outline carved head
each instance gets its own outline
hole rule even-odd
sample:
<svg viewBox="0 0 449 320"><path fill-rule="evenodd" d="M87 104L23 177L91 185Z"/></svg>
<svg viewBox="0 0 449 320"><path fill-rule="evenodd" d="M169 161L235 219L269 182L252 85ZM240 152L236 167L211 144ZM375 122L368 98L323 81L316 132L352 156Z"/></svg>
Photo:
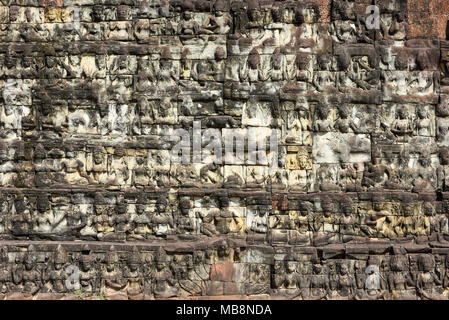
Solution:
<svg viewBox="0 0 449 320"><path fill-rule="evenodd" d="M119 5L117 9L117 14L118 20L127 20L129 19L129 15L130 7L126 5Z"/></svg>
<svg viewBox="0 0 449 320"><path fill-rule="evenodd" d="M224 14L222 13L226 11L226 5L225 1L221 0L217 0L214 5L214 11L216 16L221 16Z"/></svg>
<svg viewBox="0 0 449 320"><path fill-rule="evenodd" d="M352 205L352 200L349 198L345 198L341 203L342 210L344 215L346 216L350 216L351 215L353 210Z"/></svg>
<svg viewBox="0 0 449 320"><path fill-rule="evenodd" d="M312 23L317 22L320 16L319 7L316 3L309 3L307 4L301 8L301 13L303 17L303 21L306 23Z"/></svg>
<svg viewBox="0 0 449 320"><path fill-rule="evenodd" d="M45 159L46 157L46 151L43 145L39 143L40 144L36 145L34 152L34 158L37 159Z"/></svg>
<svg viewBox="0 0 449 320"><path fill-rule="evenodd" d="M321 202L321 207L323 210L323 212L326 216L332 214L334 210L334 206L332 201L331 199L324 198Z"/></svg>
<svg viewBox="0 0 449 320"><path fill-rule="evenodd" d="M320 275L322 273L323 267L320 263L314 263L313 266L313 273L316 275Z"/></svg>
<svg viewBox="0 0 449 320"><path fill-rule="evenodd" d="M343 275L347 275L349 272L349 268L347 264L346 263L342 263L340 266L340 274Z"/></svg>
<svg viewBox="0 0 449 320"><path fill-rule="evenodd" d="M166 267L167 257L165 250L161 247L158 247L155 258L156 265L156 269L159 271L163 270Z"/></svg>
<svg viewBox="0 0 449 320"><path fill-rule="evenodd" d="M114 246L112 245L109 249L109 250L106 254L105 261L106 265L106 269L108 272L112 272L115 268L115 266L118 262L118 255Z"/></svg>
<svg viewBox="0 0 449 320"><path fill-rule="evenodd" d="M405 21L405 14L402 12L397 12L394 14L394 18L397 22L401 23Z"/></svg>
<svg viewBox="0 0 449 320"><path fill-rule="evenodd" d="M215 51L214 57L215 55L215 60L220 61L225 59L226 57L226 53L223 47L219 46L218 46Z"/></svg>
<svg viewBox="0 0 449 320"><path fill-rule="evenodd" d="M20 6L16 6L14 5L15 6L10 6L9 11L10 21L12 22L16 21L17 18L20 10Z"/></svg>
<svg viewBox="0 0 449 320"><path fill-rule="evenodd" d="M399 52L397 56L396 55L395 66L397 70L407 70L408 68L408 54L405 52Z"/></svg>
<svg viewBox="0 0 449 320"><path fill-rule="evenodd" d="M400 107L398 108L396 114L397 112L398 119L403 120L408 118L408 109L405 107Z"/></svg>
<svg viewBox="0 0 449 320"><path fill-rule="evenodd" d="M145 211L145 205L143 204L137 204L136 207L136 212L138 215L142 215Z"/></svg>
<svg viewBox="0 0 449 320"><path fill-rule="evenodd" d="M296 272L296 262L294 261L286 261L286 272L290 274Z"/></svg>
<svg viewBox="0 0 449 320"><path fill-rule="evenodd" d="M44 213L45 212L49 209L50 205L48 197L49 196L45 193L40 193L37 199L37 208L40 213Z"/></svg>
<svg viewBox="0 0 449 320"><path fill-rule="evenodd" d="M69 158L75 158L76 156L75 147L73 145L69 144L70 145L66 145L65 152L66 150L66 157Z"/></svg>
<svg viewBox="0 0 449 320"><path fill-rule="evenodd" d="M156 206L157 212L162 213L164 213L166 211L168 202L167 201L166 197L162 196L161 196L157 199Z"/></svg>
<svg viewBox="0 0 449 320"><path fill-rule="evenodd" d="M344 105L340 105L338 108L339 115L341 119L347 119L350 115L350 110L348 106Z"/></svg>
<svg viewBox="0 0 449 320"><path fill-rule="evenodd" d="M105 16L103 6L99 5L94 5L92 11L92 15L94 23L95 22L103 21Z"/></svg>
<svg viewBox="0 0 449 320"><path fill-rule="evenodd" d="M306 53L299 53L296 55L296 59L295 61L298 69L301 70L307 70L310 62L310 55Z"/></svg>
<svg viewBox="0 0 449 320"><path fill-rule="evenodd" d="M329 70L332 60L331 61L331 56L327 54L321 54L317 56L317 61L319 66L321 70Z"/></svg>
<svg viewBox="0 0 449 320"><path fill-rule="evenodd" d="M449 147L448 147L442 146L444 147L440 147L439 152L439 156L441 165L449 165Z"/></svg>
<svg viewBox="0 0 449 320"><path fill-rule="evenodd" d="M55 270L60 270L66 264L67 260L67 256L66 252L62 246L60 245L59 244L54 255L54 264Z"/></svg>
<svg viewBox="0 0 449 320"><path fill-rule="evenodd" d="M93 158L94 162L96 165L100 165L103 161L103 153L101 148L95 148L93 154Z"/></svg>
<svg viewBox="0 0 449 320"><path fill-rule="evenodd" d="M260 11L260 9L259 4L257 0L249 0L247 8L248 16L250 20L254 22L259 20L262 16L262 14Z"/></svg>
<svg viewBox="0 0 449 320"><path fill-rule="evenodd" d="M188 197L182 197L179 202L179 206L180 210L183 215L188 215L189 211L191 207L190 198Z"/></svg>
<svg viewBox="0 0 449 320"><path fill-rule="evenodd" d="M32 270L35 266L37 258L36 255L35 249L33 245L30 245L24 257L24 261L25 269L28 271Z"/></svg>
<svg viewBox="0 0 449 320"><path fill-rule="evenodd" d="M420 255L418 258L418 267L419 271L428 272L429 272L434 268L435 262L432 256L430 255Z"/></svg>
<svg viewBox="0 0 449 320"><path fill-rule="evenodd" d="M390 270L393 271L404 271L406 268L406 262L404 257L400 255L394 255L390 260Z"/></svg>
<svg viewBox="0 0 449 320"><path fill-rule="evenodd" d="M223 240L219 242L217 248L217 253L218 257L227 257L231 253L231 249L226 240Z"/></svg>
<svg viewBox="0 0 449 320"><path fill-rule="evenodd" d="M134 271L138 270L140 262L140 253L136 246L133 246L132 252L129 255L127 261L130 271L134 272Z"/></svg>
<svg viewBox="0 0 449 320"><path fill-rule="evenodd" d="M328 104L324 103L321 103L317 105L317 110L316 110L318 118L318 119L322 120L326 120L328 117L330 113L330 108Z"/></svg>
<svg viewBox="0 0 449 320"><path fill-rule="evenodd" d="M374 198L372 204L373 204L373 208L375 211L379 211L383 210L383 200L379 198Z"/></svg>
<svg viewBox="0 0 449 320"><path fill-rule="evenodd" d="M431 69L431 63L429 57L429 56L426 50L419 50L417 55L416 58L416 62L419 69L420 70L424 70Z"/></svg>
<svg viewBox="0 0 449 320"><path fill-rule="evenodd" d="M427 119L429 116L429 111L427 107L428 106L419 106L417 109L417 114L420 119Z"/></svg>
<svg viewBox="0 0 449 320"><path fill-rule="evenodd" d="M250 53L248 57L248 64L251 70L257 70L260 62L260 57L258 52L257 49L253 49Z"/></svg>

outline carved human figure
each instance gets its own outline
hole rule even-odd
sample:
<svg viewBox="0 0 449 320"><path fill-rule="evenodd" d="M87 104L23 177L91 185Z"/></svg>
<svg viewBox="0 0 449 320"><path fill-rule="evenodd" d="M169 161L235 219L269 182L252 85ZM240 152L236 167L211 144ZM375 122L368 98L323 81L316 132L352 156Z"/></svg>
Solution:
<svg viewBox="0 0 449 320"><path fill-rule="evenodd" d="M143 299L144 295L144 279L140 264L141 263L140 258L141 260L140 253L136 246L134 246L131 251L128 255L127 260L127 264L124 269L123 274L126 281L125 289L127 293L128 299L132 300Z"/></svg>
<svg viewBox="0 0 449 320"><path fill-rule="evenodd" d="M359 235L360 229L360 223L353 212L353 207L351 198L345 198L341 203L341 208L343 215L339 219L339 230L342 237L342 242L347 242L353 240L355 236Z"/></svg>
<svg viewBox="0 0 449 320"><path fill-rule="evenodd" d="M13 271L13 280L14 284L20 286L22 293L28 296L33 296L37 293L42 289L42 273L38 270L36 261L37 261L36 251L33 245L30 245L27 250L24 256L23 261L23 265L18 265Z"/></svg>
<svg viewBox="0 0 449 320"><path fill-rule="evenodd" d="M436 275L434 271L435 262L432 256L423 254L418 257L418 264L419 272L416 280L416 284L417 294L423 299L435 300L436 299L442 299L442 297L436 289L436 286L441 286L441 281Z"/></svg>
<svg viewBox="0 0 449 320"><path fill-rule="evenodd" d="M314 122L314 131L323 132L328 132L333 130L333 124L331 118L331 113L330 106L326 103L322 103L318 105L317 104Z"/></svg>
<svg viewBox="0 0 449 320"><path fill-rule="evenodd" d="M423 136L431 136L432 134L432 121L430 117L430 113L426 105L422 105L417 108L417 117L416 121L417 121L416 127L418 135Z"/></svg>
<svg viewBox="0 0 449 320"><path fill-rule="evenodd" d="M257 212L251 224L250 230L256 233L260 233L265 234L268 230L268 225L267 220L268 218L265 210L264 209L259 207L256 212Z"/></svg>
<svg viewBox="0 0 449 320"><path fill-rule="evenodd" d="M65 282L67 277L67 273L65 272L64 267L67 262L67 254L62 246L58 245L54 254L53 259L53 268L49 270L44 268L42 275L42 281L47 282L46 287L47 292L57 293L61 293L65 292L66 288ZM52 267L47 265L47 267Z"/></svg>
<svg viewBox="0 0 449 320"><path fill-rule="evenodd" d="M338 108L338 117L335 123L334 128L343 133L348 133L352 131L353 132L358 133L359 130L357 125L355 123L351 116L349 107L345 105L340 105Z"/></svg>
<svg viewBox="0 0 449 320"><path fill-rule="evenodd" d="M174 223L172 213L170 208L168 208L168 201L164 196L160 196L156 203L156 209L153 216L151 218L152 232L157 236L166 236L173 233Z"/></svg>
<svg viewBox="0 0 449 320"><path fill-rule="evenodd" d="M12 271L11 267L9 263L9 259L7 246L1 246L0 249L0 294L5 294L9 292L12 288Z"/></svg>
<svg viewBox="0 0 449 320"><path fill-rule="evenodd" d="M409 135L413 133L414 127L406 107L401 107L396 110L396 119L393 124L391 130L394 134L402 136L403 135Z"/></svg>
<svg viewBox="0 0 449 320"><path fill-rule="evenodd" d="M107 252L105 258L104 263L101 270L100 287L100 294L112 299L122 299L126 298L126 293L122 292L127 283L124 281L123 276L120 270L118 265L119 261L119 257L117 252L115 246L111 246Z"/></svg>
<svg viewBox="0 0 449 320"><path fill-rule="evenodd" d="M189 197L182 197L179 201L179 210L181 214L181 216L177 218L176 225L179 230L178 231L179 233L186 234L190 234L195 232L196 230L196 224L194 218L193 219L190 215L191 204L190 199Z"/></svg>
<svg viewBox="0 0 449 320"><path fill-rule="evenodd" d="M407 290L409 286L414 286L413 281L410 276L408 272L407 263L405 257L401 255L394 255L390 260L390 269L391 271L388 276L388 283L392 299L405 299L407 296Z"/></svg>
<svg viewBox="0 0 449 320"><path fill-rule="evenodd" d="M80 258L80 272L79 277L81 290L87 295L91 295L97 292L99 283L98 282L98 276L95 264L95 257L91 253L89 247L84 247L83 250L85 252L89 252L88 254L83 253Z"/></svg>
<svg viewBox="0 0 449 320"><path fill-rule="evenodd" d="M314 243L319 244L327 244L334 243L339 241L339 230L338 219L335 215L335 208L334 204L331 199L323 198L321 202L322 213L317 215L314 220L314 231L315 229Z"/></svg>
<svg viewBox="0 0 449 320"><path fill-rule="evenodd" d="M329 278L327 274L325 274L323 267L321 263L317 261L313 265L312 270L313 268L313 273L310 277L310 282L311 288L310 293L311 298L317 300L323 299L328 296L330 288L329 285Z"/></svg>
<svg viewBox="0 0 449 320"><path fill-rule="evenodd" d="M230 17L225 14L226 8L226 3L222 0L217 0L213 6L214 16L208 16L204 24L200 29L200 33L211 34L227 34L232 26L232 21Z"/></svg>
<svg viewBox="0 0 449 320"><path fill-rule="evenodd" d="M154 274L152 276L152 292L156 298L167 298L179 295L178 294L178 290L177 283L173 274L168 265L168 258L165 252L165 250L159 247L156 253Z"/></svg>
<svg viewBox="0 0 449 320"><path fill-rule="evenodd" d="M182 13L182 19L180 23L178 25L177 31L180 35L180 39L185 42L194 38L198 33L200 29L199 25L198 24L193 18L192 12L188 10L187 10Z"/></svg>
<svg viewBox="0 0 449 320"><path fill-rule="evenodd" d="M339 267L340 273L338 279L338 287L337 291L340 297L342 297L350 299L354 297L355 293L356 285L354 277L349 273L349 268L348 263L344 262L342 263L341 263Z"/></svg>

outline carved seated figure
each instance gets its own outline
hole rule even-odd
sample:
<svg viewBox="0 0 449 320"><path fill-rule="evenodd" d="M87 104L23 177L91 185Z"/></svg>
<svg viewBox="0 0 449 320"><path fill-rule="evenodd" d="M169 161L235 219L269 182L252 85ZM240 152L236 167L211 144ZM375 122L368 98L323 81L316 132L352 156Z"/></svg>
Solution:
<svg viewBox="0 0 449 320"><path fill-rule="evenodd" d="M132 229L134 231L132 235L130 235L130 238L138 240L141 240L146 239L147 235L151 232L150 227L150 223L151 219L149 215L146 211L146 207L148 207L144 204L137 204L135 208L135 216L132 217L132 221L133 225Z"/></svg>
<svg viewBox="0 0 449 320"><path fill-rule="evenodd" d="M349 197L341 202L341 207L343 215L339 218L339 229L342 236L342 242L348 242L354 240L356 236L360 235L360 223L353 212L352 200Z"/></svg>
<svg viewBox="0 0 449 320"><path fill-rule="evenodd" d="M316 181L317 187L320 191L325 192L335 192L342 191L337 183L337 174L335 169L329 165L322 165L317 169L316 174Z"/></svg>
<svg viewBox="0 0 449 320"><path fill-rule="evenodd" d="M408 290L409 286L414 286L413 280L411 278L408 272L407 263L405 257L400 255L396 255L391 258L390 263L390 270L393 272L390 272L387 280L389 286L392 299L407 299L413 298L413 293Z"/></svg>
<svg viewBox="0 0 449 320"><path fill-rule="evenodd" d="M232 22L230 18L225 14L226 9L226 5L223 0L219 0L215 2L213 7L214 11L214 16L208 16L204 24L200 30L200 33L211 34L227 34L232 26Z"/></svg>
<svg viewBox="0 0 449 320"><path fill-rule="evenodd" d="M346 3L340 3L335 7L336 13L340 14L340 18L334 22L334 27L336 34L337 39L342 42L347 43L356 43L356 36L357 30L354 22L356 17L353 9Z"/></svg>
<svg viewBox="0 0 449 320"><path fill-rule="evenodd" d="M154 273L151 278L152 284L152 290L155 298L168 298L178 296L179 290L177 286L177 282L174 275L170 269L168 265L168 261L167 256L164 249L159 247L156 254L155 261L155 268Z"/></svg>
<svg viewBox="0 0 449 320"><path fill-rule="evenodd" d="M4 294L9 293L11 289L12 277L12 271L9 262L8 250L6 246L2 246L0 249L0 295Z"/></svg>
<svg viewBox="0 0 449 320"><path fill-rule="evenodd" d="M339 297L346 299L351 299L355 296L356 292L356 285L354 277L349 273L349 268L348 264L344 262L345 263L341 263L339 267L340 273L338 277L337 290Z"/></svg>
<svg viewBox="0 0 449 320"><path fill-rule="evenodd" d="M311 287L310 294L311 292L310 298L316 300L320 300L325 298L330 294L329 278L324 269L322 264L318 261L313 262L313 273L310 278L310 283Z"/></svg>
<svg viewBox="0 0 449 320"><path fill-rule="evenodd" d="M436 187L437 178L435 169L431 165L430 152L424 148L423 149L421 156L419 160L419 165L420 165L417 169L413 183L414 186L412 190L414 192L425 192L434 191Z"/></svg>
<svg viewBox="0 0 449 320"><path fill-rule="evenodd" d="M34 246L30 245L24 257L23 262L24 268L20 265L13 270L13 280L14 284L20 288L22 293L28 298L33 296L41 290L42 286L42 277L41 273L37 268L36 262L37 258Z"/></svg>
<svg viewBox="0 0 449 320"><path fill-rule="evenodd" d="M67 255L65 251L61 245L58 246L54 254L53 263L53 270L44 270L42 276L43 283L47 282L45 286L46 292L57 293L63 293L67 289L65 283L67 276L65 269L64 271L64 266L67 262Z"/></svg>
<svg viewBox="0 0 449 320"><path fill-rule="evenodd" d="M254 217L250 227L250 230L256 233L266 234L268 230L267 215L266 211L262 208L258 208L256 216Z"/></svg>
<svg viewBox="0 0 449 320"><path fill-rule="evenodd" d="M396 114L396 118L390 131L397 135L401 136L406 135L410 135L413 133L414 127L413 123L408 113L408 111L406 107L401 107L397 109Z"/></svg>
<svg viewBox="0 0 449 320"><path fill-rule="evenodd" d="M126 286L126 281L124 281L123 276L120 270L117 266L119 259L118 254L114 246L111 246L106 254L105 261L101 271L100 294L110 299L115 299L113 300L121 299L119 300L127 299L127 294L123 290Z"/></svg>
<svg viewBox="0 0 449 320"><path fill-rule="evenodd" d="M380 158L374 158L373 161L375 163L367 163L364 170L362 182L362 186L369 188L376 188L383 187L390 180L392 176L392 172L390 168L386 165L382 164Z"/></svg>
<svg viewBox="0 0 449 320"><path fill-rule="evenodd" d="M182 197L179 201L179 210L181 214L181 216L177 218L176 224L178 231L179 234L193 234L197 232L196 223L195 219L191 217L190 212L191 207L190 198L188 197Z"/></svg>
<svg viewBox="0 0 449 320"><path fill-rule="evenodd" d="M352 119L351 116L349 106L348 108L346 105L342 105L338 107L338 117L335 123L334 128L343 133L355 132L356 134L358 131L358 127Z"/></svg>
<svg viewBox="0 0 449 320"><path fill-rule="evenodd" d="M424 221L427 223L420 228L427 234L430 235L443 233L448 231L448 220L446 216L442 215L437 215L435 207L431 202L424 202L422 210L424 215L426 219ZM438 236L439 240L441 241L440 237Z"/></svg>
<svg viewBox="0 0 449 320"><path fill-rule="evenodd" d="M338 220L335 216L335 209L334 204L331 199L323 198L321 202L322 213L318 214L315 218L313 223L314 227L315 234L313 239L315 245L321 245L326 244L335 243L339 241L339 229Z"/></svg>
<svg viewBox="0 0 449 320"><path fill-rule="evenodd" d="M124 277L126 280L125 290L128 296L128 299L133 300L139 300L143 299L144 295L144 280L143 275L140 269L140 253L134 245L132 252L129 253L127 261L127 264L124 269Z"/></svg>
<svg viewBox="0 0 449 320"><path fill-rule="evenodd" d="M301 291L299 290L300 278L299 274L297 272L297 263L294 259L293 255L290 253L285 257L284 264L284 269L282 273L278 275L274 275L274 284L275 288L281 289L281 291L291 299L296 297L301 294Z"/></svg>
<svg viewBox="0 0 449 320"><path fill-rule="evenodd" d="M331 112L330 107L327 103L323 103L318 105L317 104L316 111L314 122L314 130L320 132L328 132L333 130L333 124L331 118Z"/></svg>
<svg viewBox="0 0 449 320"><path fill-rule="evenodd" d="M425 300L441 300L446 298L439 293L436 287L442 285L441 280L436 275L434 271L435 263L433 256L421 254L418 258L418 268L420 272L418 273L416 281L416 285L418 296Z"/></svg>
<svg viewBox="0 0 449 320"><path fill-rule="evenodd" d="M165 197L162 196L158 198L156 205L156 210L154 214L151 219L152 228L153 234L159 237L161 236L165 237L168 235L173 234L174 223L172 213L170 208L167 208L168 202Z"/></svg>
<svg viewBox="0 0 449 320"><path fill-rule="evenodd" d="M433 130L432 125L432 121L430 117L430 113L427 107L428 106L422 105L417 108L417 122L416 127L418 135L428 137L428 136L432 136Z"/></svg>
<svg viewBox="0 0 449 320"><path fill-rule="evenodd" d="M181 21L178 25L178 29L177 30L178 34L180 34L180 38L183 43L188 43L190 39L191 40L195 38L195 37L199 32L200 28L197 22L193 19L192 15L192 11L187 10L183 12Z"/></svg>
<svg viewBox="0 0 449 320"><path fill-rule="evenodd" d="M94 266L95 258L90 254L82 254L80 258L80 284L82 292L87 295L91 295L97 291L98 282L97 275L97 271ZM82 250L90 252L89 248L86 247Z"/></svg>

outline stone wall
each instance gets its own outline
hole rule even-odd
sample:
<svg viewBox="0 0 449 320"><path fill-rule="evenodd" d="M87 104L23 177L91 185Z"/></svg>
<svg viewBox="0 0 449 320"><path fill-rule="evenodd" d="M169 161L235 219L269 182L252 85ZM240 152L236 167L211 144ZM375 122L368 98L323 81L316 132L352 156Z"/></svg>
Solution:
<svg viewBox="0 0 449 320"><path fill-rule="evenodd" d="M449 42L445 40L449 6L443 0L306 0L241 0L94 0L72 1L5 0L0 7L0 294L4 299L140 299L232 297L242 299L449 299ZM244 154L241 161L215 161L223 154L227 160L226 141L244 140L235 152ZM374 4L380 9L379 29L369 30L367 7ZM251 142L266 141L267 150L251 149ZM178 144L187 133L189 142Z"/></svg>

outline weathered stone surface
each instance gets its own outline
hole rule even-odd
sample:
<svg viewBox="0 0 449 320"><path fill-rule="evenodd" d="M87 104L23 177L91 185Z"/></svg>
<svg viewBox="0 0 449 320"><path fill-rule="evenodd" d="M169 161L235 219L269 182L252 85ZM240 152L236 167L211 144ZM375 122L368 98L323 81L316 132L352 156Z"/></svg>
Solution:
<svg viewBox="0 0 449 320"><path fill-rule="evenodd" d="M0 299L266 299L449 299L449 46L448 37L449 3L444 0L376 0L380 15L379 28L369 28L370 0L247 0L61 1L3 1L0 13Z"/></svg>

